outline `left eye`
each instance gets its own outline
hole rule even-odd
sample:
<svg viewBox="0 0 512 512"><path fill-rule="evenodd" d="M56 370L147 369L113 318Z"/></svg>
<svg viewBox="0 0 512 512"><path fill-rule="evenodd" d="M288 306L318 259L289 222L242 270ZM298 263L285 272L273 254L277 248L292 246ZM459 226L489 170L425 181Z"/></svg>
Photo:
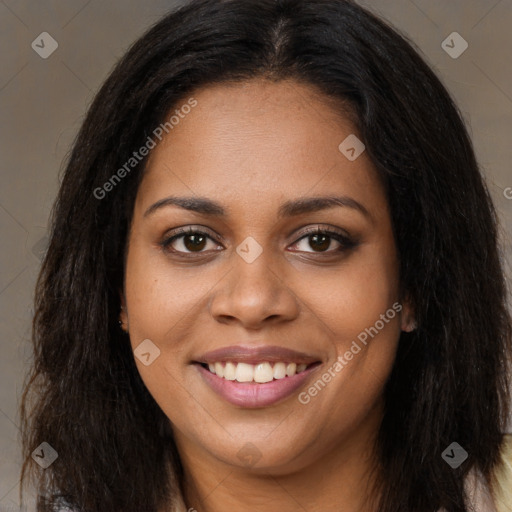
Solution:
<svg viewBox="0 0 512 512"><path fill-rule="evenodd" d="M316 230L308 233L297 241L294 245L298 245L304 242L304 246L308 246L314 250L310 251L306 248L298 249L305 252L334 252L337 250L342 250L352 245L351 241L344 236L338 233L328 231ZM333 240L337 242L338 246L337 249L328 250Z"/></svg>

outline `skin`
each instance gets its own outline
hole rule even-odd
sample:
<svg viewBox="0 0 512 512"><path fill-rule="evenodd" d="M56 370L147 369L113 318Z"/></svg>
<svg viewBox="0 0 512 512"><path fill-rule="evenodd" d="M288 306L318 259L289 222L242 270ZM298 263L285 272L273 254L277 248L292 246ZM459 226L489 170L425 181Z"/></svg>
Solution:
<svg viewBox="0 0 512 512"><path fill-rule="evenodd" d="M149 367L135 359L145 385L170 420L186 475L185 504L201 512L240 511L310 512L374 510L364 503L372 460L372 444L383 413L382 390L393 363L400 331L413 329L412 312L404 301L402 310L307 404L299 403L298 393L306 390L344 355L361 332L373 325L396 302L400 302L397 254L386 196L367 152L350 162L337 148L355 129L347 117L334 110L332 104L312 87L292 81L253 80L242 84L221 84L202 89L193 94L198 103L150 154L147 169L137 194L129 240L121 318L134 349L148 338L162 351ZM254 409L241 408L228 403L205 384L192 360L207 351L239 343L250 345L278 345L314 355L322 362L303 387L286 399L271 406ZM281 219L276 216L281 203L304 196L346 195L365 207L368 216L355 208L338 206ZM220 203L227 211L225 218L196 213L176 206L165 206L144 217L149 206L170 195L207 197ZM356 241L355 247L344 247L334 238L327 239L327 252L303 233L304 228L321 225L325 229L342 229ZM167 253L159 243L179 227L200 227L211 235L195 252L188 236L175 240ZM248 264L235 250L250 235L264 250L256 260ZM261 458L250 467L237 454L248 442L255 446ZM173 248L193 256L189 259L172 252Z"/></svg>

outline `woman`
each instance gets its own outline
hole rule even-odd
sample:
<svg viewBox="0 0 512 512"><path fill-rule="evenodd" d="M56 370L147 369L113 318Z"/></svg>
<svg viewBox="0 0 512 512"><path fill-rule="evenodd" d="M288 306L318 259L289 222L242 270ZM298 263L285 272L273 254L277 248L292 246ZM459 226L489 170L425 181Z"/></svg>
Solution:
<svg viewBox="0 0 512 512"><path fill-rule="evenodd" d="M33 472L39 485L41 512L61 503L79 511L277 511L307 510L407 512L510 510L510 442L504 434L510 405L511 320L507 311L505 285L497 245L496 216L465 128L448 92L410 45L386 24L352 2L341 0L196 0L163 18L130 49L99 91L73 147L54 210L51 240L37 287L34 327L35 363L22 401L25 473ZM32 462L45 453L33 451L46 441L58 456L44 471Z"/></svg>

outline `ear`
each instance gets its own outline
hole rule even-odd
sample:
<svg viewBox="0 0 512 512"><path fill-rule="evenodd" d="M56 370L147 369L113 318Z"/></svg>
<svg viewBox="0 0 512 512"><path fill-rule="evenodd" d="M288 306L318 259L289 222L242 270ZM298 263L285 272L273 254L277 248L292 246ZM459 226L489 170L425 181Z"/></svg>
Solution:
<svg viewBox="0 0 512 512"><path fill-rule="evenodd" d="M126 302L124 294L122 290L119 290L121 309L119 319L121 323L121 328L126 332L128 332L128 317L127 313Z"/></svg>
<svg viewBox="0 0 512 512"><path fill-rule="evenodd" d="M417 327L417 322L416 322L414 309L409 298L403 301L403 307L401 317L401 330L405 332L410 332L414 331Z"/></svg>

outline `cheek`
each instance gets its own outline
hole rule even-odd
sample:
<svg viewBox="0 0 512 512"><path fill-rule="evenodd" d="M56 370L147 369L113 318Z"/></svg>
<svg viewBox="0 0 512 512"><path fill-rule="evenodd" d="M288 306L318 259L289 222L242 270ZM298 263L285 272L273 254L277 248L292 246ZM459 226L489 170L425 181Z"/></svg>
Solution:
<svg viewBox="0 0 512 512"><path fill-rule="evenodd" d="M186 358L186 338L195 321L197 308L201 306L201 299L211 286L205 278L192 280L190 270L169 267L156 250L135 242L130 247L126 264L126 287L125 291L128 308L128 322L130 342L133 350L138 371L149 392L164 411L182 410L189 395L182 377L181 368ZM137 358L138 348L144 340L150 340L156 349L149 344L150 364L146 365L143 358ZM189 285L194 281L194 286Z"/></svg>
<svg viewBox="0 0 512 512"><path fill-rule="evenodd" d="M126 296L129 307L129 325L130 333L135 338L150 338L163 345L168 344L168 339L179 341L181 331L187 326L189 327L208 292L218 280L213 272L196 268L174 267L166 264L165 259L154 249L148 250L135 244L130 249L127 260L126 276Z"/></svg>
<svg viewBox="0 0 512 512"><path fill-rule="evenodd" d="M331 357L323 376L332 383L328 393L318 401L331 400L331 407L337 408L337 404L342 403L344 409L337 412L345 418L348 407L361 413L378 397L393 365L400 334L400 314L402 307L399 302L398 285L398 266L393 246L389 244L377 244L364 247L334 273L315 281L317 286L303 286L303 293L307 293L312 309L328 329L323 329L329 338ZM340 403L335 397L343 397Z"/></svg>
<svg viewBox="0 0 512 512"><path fill-rule="evenodd" d="M398 300L395 269L392 258L389 262L375 259L373 264L368 258L346 266L338 275L324 281L324 293L320 293L318 287L309 287L308 295L312 305L316 304L315 312L321 316L321 323L328 327L324 331L328 336L330 347L330 359L317 377L299 398L303 404L320 414L323 409L330 410L329 417L325 422L324 434L337 436L356 427L379 401L386 381L393 366L400 333L400 317L401 305ZM306 409L304 421L309 417Z"/></svg>
<svg viewBox="0 0 512 512"><path fill-rule="evenodd" d="M311 309L328 328L342 349L346 342L356 338L362 332L378 323L378 329L387 334L395 336L399 323L398 286L398 276L395 259L392 253L389 258L382 257L382 251L369 248L350 258L337 271L323 274L317 273L313 287L310 280L301 280L298 276L298 281L302 296L306 298ZM381 321L381 315L386 317Z"/></svg>

